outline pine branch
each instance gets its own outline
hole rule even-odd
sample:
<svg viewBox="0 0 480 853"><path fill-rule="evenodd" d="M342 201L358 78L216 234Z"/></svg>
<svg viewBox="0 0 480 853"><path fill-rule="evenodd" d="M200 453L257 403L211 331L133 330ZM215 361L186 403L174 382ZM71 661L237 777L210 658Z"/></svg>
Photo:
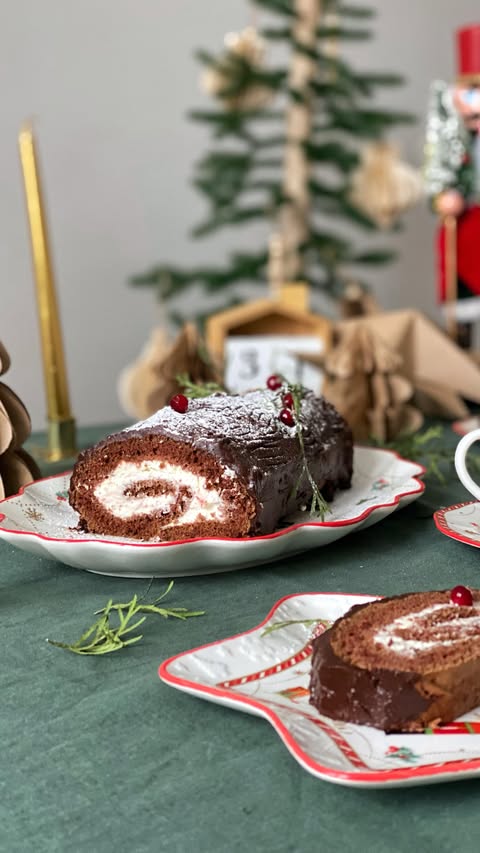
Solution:
<svg viewBox="0 0 480 853"><path fill-rule="evenodd" d="M424 432L418 432L411 435L403 436L388 442L381 442L372 438L369 442L374 446L392 450L404 458L422 463L426 468L427 475L432 476L441 484L446 484L449 478L456 478L454 459L456 446L444 441L445 431L441 425L427 428ZM476 474L480 474L480 454L474 451L469 454L469 465Z"/></svg>
<svg viewBox="0 0 480 853"><path fill-rule="evenodd" d="M295 18L296 14L292 6L291 0L253 0L254 4L263 8L270 12L282 15L288 18Z"/></svg>
<svg viewBox="0 0 480 853"><path fill-rule="evenodd" d="M136 287L156 287L159 298L163 301L167 301L175 295L189 287L195 281L195 276L192 272L181 270L175 267L171 267L165 265L155 267L144 273L134 276L130 280L130 284Z"/></svg>
<svg viewBox="0 0 480 853"><path fill-rule="evenodd" d="M353 263L372 265L380 265L391 262L396 258L397 254L395 251L381 249L375 250L371 250L351 255L350 260Z"/></svg>
<svg viewBox="0 0 480 853"><path fill-rule="evenodd" d="M402 85L405 83L405 79L402 75L393 73L371 72L362 72L355 75L357 83L365 84L369 87L383 86L388 87L393 87Z"/></svg>
<svg viewBox="0 0 480 853"><path fill-rule="evenodd" d="M347 17L367 19L370 19L376 16L376 11L368 7L352 6L345 4L337 7L337 11L339 15Z"/></svg>
<svg viewBox="0 0 480 853"><path fill-rule="evenodd" d="M332 56L320 52L319 59L319 67L323 74L327 73L327 79L333 81L333 85L337 88L341 87L344 93L357 93L370 98L375 86L397 86L405 81L401 75L383 72L357 72L343 59L337 56ZM318 94L325 96L325 89L318 90ZM318 82L321 87L324 81L321 79Z"/></svg>
<svg viewBox="0 0 480 853"><path fill-rule="evenodd" d="M158 288L160 298L168 298L194 284L200 284L208 291L215 291L242 281L265 282L265 268L268 257L266 249L255 253L238 252L231 255L229 265L223 268L217 267L201 267L190 270L164 266L154 268L148 272L132 279L132 284L139 286L150 286Z"/></svg>
<svg viewBox="0 0 480 853"><path fill-rule="evenodd" d="M261 30L261 36L266 39L274 41L290 40L292 36L292 32L289 27L277 28L268 27Z"/></svg>
<svg viewBox="0 0 480 853"><path fill-rule="evenodd" d="M254 146L256 150L267 148L282 146L286 144L287 140L285 134L277 134L272 136L262 137L257 137L254 143Z"/></svg>
<svg viewBox="0 0 480 853"><path fill-rule="evenodd" d="M359 164L359 156L357 152L350 149L340 143L332 142L317 143L309 142L304 145L304 149L310 161L320 163L327 163L335 166L343 172L348 173Z"/></svg>
<svg viewBox="0 0 480 853"><path fill-rule="evenodd" d="M337 129L354 133L359 137L368 138L379 137L389 128L400 123L411 123L415 121L415 117L410 113L382 110L343 110L331 104L329 109L330 117L330 124L324 129Z"/></svg>
<svg viewBox="0 0 480 853"><path fill-rule="evenodd" d="M344 217L370 231L374 231L378 229L376 223L357 208L348 200L348 188L332 189L321 184L318 181L312 180L309 183L309 188L313 199L318 205L320 212L324 214Z"/></svg>
<svg viewBox="0 0 480 853"><path fill-rule="evenodd" d="M342 261L349 259L350 253L350 243L346 240L338 237L328 232L323 232L312 230L308 239L301 248L302 253L312 250L316 253L317 257L321 259L322 263L332 266Z"/></svg>
<svg viewBox="0 0 480 853"><path fill-rule="evenodd" d="M302 54L316 62L319 62L320 55L316 48L304 43L294 39L292 39L292 46L295 51Z"/></svg>
<svg viewBox="0 0 480 853"><path fill-rule="evenodd" d="M315 81L311 81L310 88L317 100L324 101L329 103L333 100L335 102L340 98L353 103L353 96L357 90L363 95L369 94L366 84L360 87L357 80L353 86L351 81L337 76L336 80Z"/></svg>
<svg viewBox="0 0 480 853"><path fill-rule="evenodd" d="M352 41L357 41L370 39L372 34L370 30L349 28L338 26L322 26L317 29L317 36L320 40L325 39L332 39L340 41L345 40Z"/></svg>
<svg viewBox="0 0 480 853"><path fill-rule="evenodd" d="M212 218L193 229L192 236L197 237L202 237L212 233L226 226L244 224L260 219L264 219L267 213L267 205L261 206L240 208L216 211Z"/></svg>

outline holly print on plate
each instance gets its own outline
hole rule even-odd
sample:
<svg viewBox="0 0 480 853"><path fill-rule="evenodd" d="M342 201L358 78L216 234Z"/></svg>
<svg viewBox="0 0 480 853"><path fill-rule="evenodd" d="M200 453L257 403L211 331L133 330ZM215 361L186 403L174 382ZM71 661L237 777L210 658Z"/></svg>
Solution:
<svg viewBox="0 0 480 853"><path fill-rule="evenodd" d="M473 501L453 505L439 510L434 513L434 520L438 530L445 535L451 538L472 546L480 548L480 502Z"/></svg>
<svg viewBox="0 0 480 853"><path fill-rule="evenodd" d="M419 734L386 734L378 729L335 721L319 714L309 703L311 636L324 630L354 605L373 600L376 596L321 593L306 593L288 596L276 603L264 622L247 632L178 655L164 662L159 669L160 678L169 685L198 697L265 718L269 721L286 747L303 768L318 778L344 785L363 787L383 787L422 784L480 776L480 707L451 724Z"/></svg>

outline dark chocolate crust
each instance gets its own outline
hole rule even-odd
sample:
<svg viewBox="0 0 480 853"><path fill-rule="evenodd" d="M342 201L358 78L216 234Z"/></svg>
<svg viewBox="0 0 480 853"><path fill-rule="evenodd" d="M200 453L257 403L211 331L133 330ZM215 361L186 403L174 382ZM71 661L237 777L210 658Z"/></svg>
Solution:
<svg viewBox="0 0 480 853"><path fill-rule="evenodd" d="M236 536L267 534L273 531L282 517L300 507L308 505L313 491L303 469L304 463L296 427L285 426L277 417L282 406L278 394L264 391L240 395L215 395L190 401L186 414L175 413L168 405L151 418L112 436L80 454L71 478L70 503L80 514L84 527L95 532L148 538L151 534L146 525L115 525L114 533L106 516L95 529L86 511L93 498L92 488L85 494L85 484L89 479L94 483L114 469L120 459L131 461L166 458L206 476L211 469L213 482L217 485L225 468L234 473L237 490L232 492L232 502L238 497L243 509L239 513L239 527L235 529L234 512L224 536ZM326 499L331 500L336 490L351 486L353 447L351 430L332 405L307 391L302 399L301 412L302 435L306 459L311 474ZM170 525L165 538L198 535L223 535L218 526L204 524L202 528L178 530Z"/></svg>
<svg viewBox="0 0 480 853"><path fill-rule="evenodd" d="M330 630L314 641L310 687L310 701L322 714L342 721L371 726L389 731L401 731L409 721L413 721L428 708L428 701L416 690L419 675L406 672L379 669L367 670L351 665L337 656L332 650Z"/></svg>
<svg viewBox="0 0 480 853"><path fill-rule="evenodd" d="M466 621L478 612L472 608L454 606L459 615L451 620L451 637L455 636L455 631L465 632L465 642L454 648L440 642L435 652L403 657L403 666L399 666L400 655L392 653L389 660L388 648L380 651L372 644L370 662L367 654L368 642L363 635L360 639L361 650L354 654L362 663L354 663L345 648L354 648L354 632L371 619L373 625L381 626L389 611L406 613L411 602L413 615L416 609L449 602L449 591L443 590L430 593L413 593L355 606L328 630L314 639L311 667L310 690L310 702L322 714L341 721L372 726L388 732L420 732L429 726L443 722L449 722L480 704L480 644L478 640L471 641L471 633L465 626ZM480 607L480 591L472 590L476 607ZM431 623L431 632L436 630L434 617Z"/></svg>

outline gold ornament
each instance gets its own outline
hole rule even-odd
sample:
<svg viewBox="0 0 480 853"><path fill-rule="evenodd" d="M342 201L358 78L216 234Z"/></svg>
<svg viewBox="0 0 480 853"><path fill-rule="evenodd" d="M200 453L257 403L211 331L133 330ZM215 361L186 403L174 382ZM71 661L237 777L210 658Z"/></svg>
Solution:
<svg viewBox="0 0 480 853"><path fill-rule="evenodd" d="M424 193L423 180L420 171L401 161L396 146L386 142L374 142L365 147L362 153L360 165L352 175L350 199L354 205L376 223L379 228L386 229L392 227L404 211L418 202Z"/></svg>
<svg viewBox="0 0 480 853"><path fill-rule="evenodd" d="M240 71L238 60L244 60L254 70L262 71L264 67L265 49L265 43L254 27L250 26L238 33L231 32L226 35L224 41L226 49L216 62L204 71L201 77L201 88L209 95L218 99L227 110L253 110L260 109L268 104L274 96L274 91L269 87L260 83L255 83L236 94L231 94L229 90L234 87Z"/></svg>

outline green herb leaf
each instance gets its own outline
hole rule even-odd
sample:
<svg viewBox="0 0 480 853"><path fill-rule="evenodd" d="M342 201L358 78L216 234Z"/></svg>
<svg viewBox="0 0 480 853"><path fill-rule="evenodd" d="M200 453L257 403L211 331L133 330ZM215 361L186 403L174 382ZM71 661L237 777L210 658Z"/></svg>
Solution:
<svg viewBox="0 0 480 853"><path fill-rule="evenodd" d="M114 603L111 598L105 607L95 613L101 617L84 632L76 642L70 644L47 639L48 643L76 654L83 655L96 655L110 653L132 645L142 639L143 635L127 636L138 629L146 619L145 615L133 622L134 617L141 613L146 614L154 613L165 618L172 617L184 620L191 617L204 615L205 611L191 611L183 607L165 608L157 607L158 603L171 591L174 582L170 581L165 591L151 604L142 604L136 595L127 603ZM113 627L110 622L110 618L115 613L119 624ZM147 592L150 588L150 582Z"/></svg>
<svg viewBox="0 0 480 853"><path fill-rule="evenodd" d="M225 388L219 384L211 381L203 383L194 383L190 378L188 374L185 373L176 375L176 380L187 396L193 399L206 397L218 392L225 393Z"/></svg>
<svg viewBox="0 0 480 853"><path fill-rule="evenodd" d="M278 630L283 629L295 624L301 624L306 626L322 624L326 630L334 623L332 621L318 618L313 619L297 620L290 620L274 622L264 630L260 636L264 637Z"/></svg>
<svg viewBox="0 0 480 853"><path fill-rule="evenodd" d="M433 476L441 485L446 484L449 478L456 476L454 463L455 447L445 441L445 429L441 426L428 427L425 431L401 437L389 442L382 442L371 438L370 443L374 446L396 451L401 457L420 462L426 466L426 476ZM469 465L475 473L480 472L480 455L472 451L469 455Z"/></svg>
<svg viewBox="0 0 480 853"><path fill-rule="evenodd" d="M305 390L302 385L286 383L287 387L293 398L294 405L295 419L297 435L303 460L303 466L302 471L298 480L293 495L297 492L304 475L306 475L312 491L312 496L310 508L310 515L315 516L319 515L323 522L326 513L330 512L329 506L323 497L319 488L312 475L307 461L304 444L301 414L301 405ZM281 393L285 393L283 389Z"/></svg>

